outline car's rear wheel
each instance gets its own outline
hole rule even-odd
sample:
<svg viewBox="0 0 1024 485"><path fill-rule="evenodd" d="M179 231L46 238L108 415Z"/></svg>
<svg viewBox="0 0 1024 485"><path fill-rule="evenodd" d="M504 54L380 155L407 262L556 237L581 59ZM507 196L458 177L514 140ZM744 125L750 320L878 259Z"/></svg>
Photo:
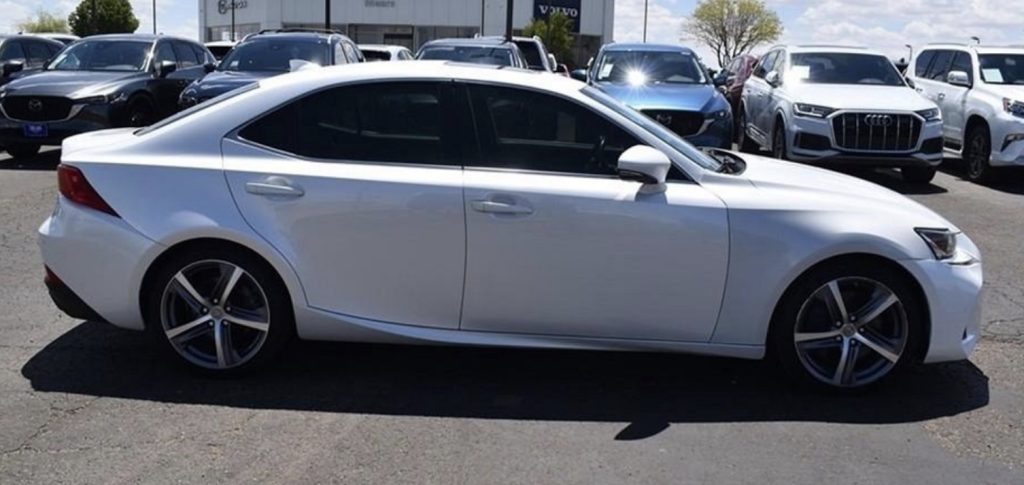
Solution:
<svg viewBox="0 0 1024 485"><path fill-rule="evenodd" d="M153 279L146 300L147 330L192 367L215 373L233 373L259 366L274 357L294 334L294 322L286 290L277 275L259 258L240 251L223 248L210 248L206 250L191 250L173 256L162 263Z"/></svg>
<svg viewBox="0 0 1024 485"><path fill-rule="evenodd" d="M963 156L966 167L966 174L968 179L975 182L983 182L989 179L993 170L990 166L989 162L991 155L991 138L988 128L982 125L979 125L972 128L968 135Z"/></svg>
<svg viewBox="0 0 1024 485"><path fill-rule="evenodd" d="M771 335L771 350L787 371L798 380L811 385L832 389L858 389L883 381L911 360L924 327L919 297L906 277L890 268L860 261L849 261L820 268L804 276L787 291L773 319Z"/></svg>
<svg viewBox="0 0 1024 485"><path fill-rule="evenodd" d="M38 154L40 150L40 145L34 144L27 144L19 143L17 144L12 144L6 147L7 152L15 159L32 157Z"/></svg>
<svg viewBox="0 0 1024 485"><path fill-rule="evenodd" d="M901 167L901 175L904 181L911 183L922 184L930 183L933 179L936 173L936 168L932 167Z"/></svg>
<svg viewBox="0 0 1024 485"><path fill-rule="evenodd" d="M754 141L750 139L747 133L748 128L746 116L744 111L741 107L738 114L738 129L736 134L737 144L740 151L748 153L756 153L761 149Z"/></svg>

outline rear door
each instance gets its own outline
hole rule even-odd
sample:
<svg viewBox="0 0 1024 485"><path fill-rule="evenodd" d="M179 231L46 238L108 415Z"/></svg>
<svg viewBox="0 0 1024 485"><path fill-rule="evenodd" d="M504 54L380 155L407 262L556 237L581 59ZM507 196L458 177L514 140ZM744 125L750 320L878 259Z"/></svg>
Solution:
<svg viewBox="0 0 1024 485"><path fill-rule="evenodd" d="M778 51L770 51L761 58L753 74L744 87L744 96L745 114L749 130L755 134L755 140L763 143L767 141L767 128L759 124L772 88L764 78L770 72Z"/></svg>
<svg viewBox="0 0 1024 485"><path fill-rule="evenodd" d="M299 274L308 305L325 311L383 322L458 329L463 284L465 255L465 218L462 193L462 171L454 145L450 117L443 117L452 83L409 82L338 86L307 95L258 119L223 142L226 176L238 206L248 223L286 258Z"/></svg>
<svg viewBox="0 0 1024 485"><path fill-rule="evenodd" d="M707 341L713 331L722 297L728 254L728 228L725 208L719 199L676 172L664 193L642 194L641 183L619 179L614 166L624 150L639 143L637 139L598 113L575 101L521 88L473 84L467 85L479 135L479 154L466 160L465 195L467 232L466 281L462 321L462 330L545 335L688 341Z"/></svg>

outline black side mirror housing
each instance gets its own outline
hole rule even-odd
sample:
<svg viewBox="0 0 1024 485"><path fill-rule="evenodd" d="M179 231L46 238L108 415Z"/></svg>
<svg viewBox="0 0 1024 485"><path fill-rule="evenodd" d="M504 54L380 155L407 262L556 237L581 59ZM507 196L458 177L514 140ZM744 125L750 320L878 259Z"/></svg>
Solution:
<svg viewBox="0 0 1024 485"><path fill-rule="evenodd" d="M9 77L15 73L22 71L24 68L24 63L16 61L10 61L3 64L2 69L2 77L6 78Z"/></svg>
<svg viewBox="0 0 1024 485"><path fill-rule="evenodd" d="M204 72L206 73L210 73L214 71L216 67L217 66L213 63L209 62L203 65Z"/></svg>
<svg viewBox="0 0 1024 485"><path fill-rule="evenodd" d="M570 72L570 77L573 79L584 82L587 82L587 71L584 69L578 69Z"/></svg>
<svg viewBox="0 0 1024 485"><path fill-rule="evenodd" d="M169 61L163 61L156 65L156 76L159 78L165 78L172 73L176 71L177 67L176 63Z"/></svg>

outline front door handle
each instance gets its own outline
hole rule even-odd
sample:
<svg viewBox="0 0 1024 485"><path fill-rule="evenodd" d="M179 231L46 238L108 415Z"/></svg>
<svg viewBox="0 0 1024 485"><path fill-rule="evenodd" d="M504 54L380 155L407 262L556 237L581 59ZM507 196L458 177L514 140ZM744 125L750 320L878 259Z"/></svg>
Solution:
<svg viewBox="0 0 1024 485"><path fill-rule="evenodd" d="M260 181L246 183L246 192L256 195L298 197L304 195L303 189L293 184L284 177L276 176L272 176Z"/></svg>
<svg viewBox="0 0 1024 485"><path fill-rule="evenodd" d="M524 215L528 214L532 214L533 210L531 208L518 205L490 200L476 200L471 202L472 208L478 212L502 214Z"/></svg>

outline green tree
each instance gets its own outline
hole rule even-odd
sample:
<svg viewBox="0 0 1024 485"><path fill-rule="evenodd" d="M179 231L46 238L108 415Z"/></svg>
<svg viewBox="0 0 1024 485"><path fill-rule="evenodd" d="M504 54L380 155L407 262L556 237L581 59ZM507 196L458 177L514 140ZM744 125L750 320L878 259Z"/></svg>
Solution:
<svg viewBox="0 0 1024 485"><path fill-rule="evenodd" d="M541 19L533 19L524 27L523 32L525 36L538 36L545 45L549 52L555 55L560 62L571 58L574 43L573 28L573 21L568 16L561 12L554 12L547 20Z"/></svg>
<svg viewBox="0 0 1024 485"><path fill-rule="evenodd" d="M67 33L69 30L68 25L66 20L56 15L41 9L36 12L34 17L25 20L17 24L18 31L30 33L46 32L53 33Z"/></svg>
<svg viewBox="0 0 1024 485"><path fill-rule="evenodd" d="M96 34L119 33L132 33L138 28L139 23L134 14L129 0L82 0L74 11L69 15L68 22L74 34L83 37Z"/></svg>
<svg viewBox="0 0 1024 485"><path fill-rule="evenodd" d="M715 52L720 66L724 65L737 55L747 53L756 46L777 40L783 31L781 20L776 13L768 8L762 0L700 0L690 18L683 24L684 31L697 40L703 42Z"/></svg>

